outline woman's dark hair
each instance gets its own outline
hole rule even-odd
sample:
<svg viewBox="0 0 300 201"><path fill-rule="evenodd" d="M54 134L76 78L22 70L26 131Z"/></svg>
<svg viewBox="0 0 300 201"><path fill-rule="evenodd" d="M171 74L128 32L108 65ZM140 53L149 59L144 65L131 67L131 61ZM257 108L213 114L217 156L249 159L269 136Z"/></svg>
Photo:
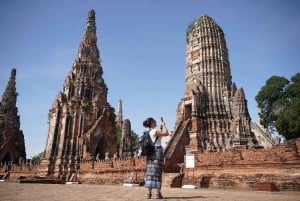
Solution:
<svg viewBox="0 0 300 201"><path fill-rule="evenodd" d="M155 121L152 117L147 118L143 123L143 126L147 128L150 128L151 124L151 123Z"/></svg>

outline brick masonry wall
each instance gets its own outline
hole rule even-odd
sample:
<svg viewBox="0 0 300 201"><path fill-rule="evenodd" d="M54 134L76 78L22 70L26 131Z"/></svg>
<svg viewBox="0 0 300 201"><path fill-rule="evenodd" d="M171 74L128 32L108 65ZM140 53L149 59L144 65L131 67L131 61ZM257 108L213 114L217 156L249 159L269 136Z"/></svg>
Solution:
<svg viewBox="0 0 300 201"><path fill-rule="evenodd" d="M183 184L195 184L201 188L215 188L256 190L259 183L273 183L281 190L285 190L300 191L300 139L296 139L268 149L248 149L245 147L239 147L223 152L199 152L195 153L195 169L183 169L184 175ZM137 181L143 180L145 172L146 162L146 157L137 157L133 158L112 159L104 161L80 162L79 178L82 183L99 184L122 184L127 179L131 172L136 172ZM39 167L26 165L22 166L11 165L11 169L10 180L16 180L21 176L35 176L39 175ZM0 167L0 175L3 175L7 167Z"/></svg>
<svg viewBox="0 0 300 201"><path fill-rule="evenodd" d="M10 169L9 180L15 181L22 176L30 177L33 176L38 176L39 166L33 165L24 165L26 164L20 165L15 165L13 164L8 166L7 165L0 167L0 178L5 174L8 169Z"/></svg>
<svg viewBox="0 0 300 201"><path fill-rule="evenodd" d="M123 184L125 180L127 180L131 172L136 172L136 181L142 181L144 177L146 164L146 157L136 157L134 158L125 158L108 160L89 162L81 163L80 166L79 176L82 183L99 184L99 183L104 184Z"/></svg>
<svg viewBox="0 0 300 201"><path fill-rule="evenodd" d="M266 149L246 149L246 147L240 147L224 152L217 153L213 152L195 153L195 169L185 169L184 183L193 184L202 187L241 189L246 189L257 190L257 183L273 183L281 190L287 190L300 191L300 139L292 140L274 147Z"/></svg>

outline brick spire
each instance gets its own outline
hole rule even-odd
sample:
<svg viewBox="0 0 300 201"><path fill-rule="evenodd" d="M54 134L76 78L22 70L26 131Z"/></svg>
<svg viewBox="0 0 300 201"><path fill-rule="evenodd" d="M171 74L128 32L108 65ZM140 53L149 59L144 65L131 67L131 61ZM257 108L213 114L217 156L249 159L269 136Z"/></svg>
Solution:
<svg viewBox="0 0 300 201"><path fill-rule="evenodd" d="M95 14L95 10L89 10L87 21L82 41L80 43L77 56L71 70L68 74L63 85L63 91L58 93L49 112L49 128L45 151L42 161L42 165L41 172L45 172L49 175L55 175L61 177L68 177L68 174L75 172L80 168L79 164L81 160L94 160L95 158L102 159L113 156L117 152L115 128L115 119L114 108L111 107L107 100L108 89L102 76L103 70L99 58L99 51L97 45Z"/></svg>
<svg viewBox="0 0 300 201"><path fill-rule="evenodd" d="M118 102L118 105L116 119L116 124L120 127L122 128L123 120L123 112L122 105L122 101L121 98Z"/></svg>
<svg viewBox="0 0 300 201"><path fill-rule="evenodd" d="M16 81L15 83L16 75L16 70L14 67L11 72L11 75L7 85L4 93L2 97L1 104L1 105L6 107L8 108L15 107L16 105L17 98L16 87Z"/></svg>
<svg viewBox="0 0 300 201"><path fill-rule="evenodd" d="M248 112L246 99L242 89L237 89L235 84L232 81L228 51L224 34L222 29L215 21L215 20L207 15L203 15L188 26L187 35L186 62L185 89L183 97L178 105L175 130L172 138L166 149L166 161L170 160L174 158L174 153L179 154L181 150L186 150L186 153L196 151L224 151L233 147L242 145L253 146L256 142L255 136L251 132L250 123L251 119ZM189 136L188 140L185 136ZM182 142L186 142L185 146ZM178 160L176 163L182 162Z"/></svg>
<svg viewBox="0 0 300 201"><path fill-rule="evenodd" d="M0 163L6 163L10 162L17 163L21 162L26 159L25 145L23 132L20 129L20 119L18 115L18 109L16 106L17 99L16 86L16 69L12 68L11 75L0 103Z"/></svg>
<svg viewBox="0 0 300 201"><path fill-rule="evenodd" d="M87 22L82 41L80 44L78 52L78 59L82 61L89 61L98 63L99 61L99 51L97 47L96 25L95 18L95 12L92 8L88 13L88 15Z"/></svg>

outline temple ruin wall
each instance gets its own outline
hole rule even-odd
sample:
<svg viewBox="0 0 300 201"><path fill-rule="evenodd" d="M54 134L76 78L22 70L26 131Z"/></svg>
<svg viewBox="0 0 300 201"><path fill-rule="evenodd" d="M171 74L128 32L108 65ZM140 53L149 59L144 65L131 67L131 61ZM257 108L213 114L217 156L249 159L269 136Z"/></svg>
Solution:
<svg viewBox="0 0 300 201"><path fill-rule="evenodd" d="M193 184L201 188L245 189L250 190L255 190L258 183L266 182L273 183L281 190L285 190L300 191L300 139L296 139L274 147L266 149L246 149L246 147L241 147L232 149L225 152L204 152L195 154L195 169L188 169L184 168L183 172L185 173L183 184ZM122 184L128 177L131 172L136 172L137 180L143 180L146 164L146 157L135 157L131 158L114 159L99 161L88 161L80 163L79 178L82 183L99 184ZM15 182L21 176L34 176L39 175L39 166L25 165L21 166L11 165L10 180ZM7 166L0 167L0 174L4 173ZM167 177L166 173L163 177Z"/></svg>

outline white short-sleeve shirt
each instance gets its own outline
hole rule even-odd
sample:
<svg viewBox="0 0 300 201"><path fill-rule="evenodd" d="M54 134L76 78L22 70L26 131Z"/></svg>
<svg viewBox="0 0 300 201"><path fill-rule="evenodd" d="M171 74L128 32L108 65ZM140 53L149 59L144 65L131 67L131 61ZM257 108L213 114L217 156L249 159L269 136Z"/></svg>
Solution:
<svg viewBox="0 0 300 201"><path fill-rule="evenodd" d="M150 129L150 130L149 134L154 144L155 138L156 140L156 135L155 135L157 130L155 127L154 129ZM158 139L156 141L155 146L161 146L161 138L163 137L158 137Z"/></svg>

